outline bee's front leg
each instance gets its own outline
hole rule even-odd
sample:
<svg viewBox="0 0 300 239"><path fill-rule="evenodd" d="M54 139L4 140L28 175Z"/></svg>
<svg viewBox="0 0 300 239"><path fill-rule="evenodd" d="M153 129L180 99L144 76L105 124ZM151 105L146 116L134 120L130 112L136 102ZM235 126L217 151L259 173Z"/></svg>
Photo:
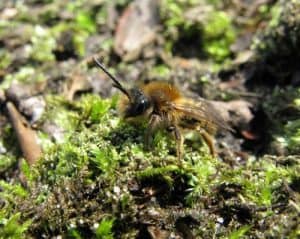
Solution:
<svg viewBox="0 0 300 239"><path fill-rule="evenodd" d="M148 127L146 131L145 138L145 147L148 151L151 148L153 139L153 135L158 127L161 121L161 117L160 116L156 114L152 114L150 117L150 119Z"/></svg>

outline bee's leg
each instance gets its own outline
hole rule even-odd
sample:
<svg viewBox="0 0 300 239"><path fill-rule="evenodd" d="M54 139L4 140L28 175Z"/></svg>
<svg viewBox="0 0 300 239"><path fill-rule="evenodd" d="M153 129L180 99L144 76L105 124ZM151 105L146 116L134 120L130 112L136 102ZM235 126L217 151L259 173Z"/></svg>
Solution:
<svg viewBox="0 0 300 239"><path fill-rule="evenodd" d="M148 151L151 147L153 139L153 135L158 127L160 122L161 122L161 117L159 115L155 114L154 114L150 116L150 119L148 127L146 131L145 138L145 146Z"/></svg>
<svg viewBox="0 0 300 239"><path fill-rule="evenodd" d="M199 129L199 131L202 137L209 148L210 152L210 154L214 157L216 156L216 152L213 139L211 135L206 132L205 130L201 129Z"/></svg>
<svg viewBox="0 0 300 239"><path fill-rule="evenodd" d="M184 146L183 148L184 142L184 137L183 137L181 132L179 128L180 127L174 126L172 126L168 129L171 130L174 134L174 135L176 142L176 146L177 156L179 160L180 161L181 161L183 153L184 153Z"/></svg>

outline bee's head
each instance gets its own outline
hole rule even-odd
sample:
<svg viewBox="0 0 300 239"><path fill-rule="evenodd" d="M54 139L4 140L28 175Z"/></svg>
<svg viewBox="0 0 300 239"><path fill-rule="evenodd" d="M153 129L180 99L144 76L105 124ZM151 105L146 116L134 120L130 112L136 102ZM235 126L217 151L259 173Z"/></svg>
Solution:
<svg viewBox="0 0 300 239"><path fill-rule="evenodd" d="M143 93L143 91L137 88L134 88L129 91L129 95L130 95L128 104L125 108L124 116L127 117L133 117L141 115L143 115L150 107L151 106L150 101L147 96Z"/></svg>
<svg viewBox="0 0 300 239"><path fill-rule="evenodd" d="M122 101L123 106L121 107L125 118L133 117L142 115L150 108L151 104L149 98L145 95L141 89L137 88L133 88L129 90L123 87L117 79L116 79L95 57L94 60L99 67L112 79L114 83L113 86L118 89L125 95L126 95L126 99Z"/></svg>

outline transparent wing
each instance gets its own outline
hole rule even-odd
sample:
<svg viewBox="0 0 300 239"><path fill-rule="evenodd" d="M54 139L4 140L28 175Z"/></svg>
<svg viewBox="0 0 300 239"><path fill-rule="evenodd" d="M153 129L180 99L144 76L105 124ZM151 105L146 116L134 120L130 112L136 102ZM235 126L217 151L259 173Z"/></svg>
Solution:
<svg viewBox="0 0 300 239"><path fill-rule="evenodd" d="M171 108L172 106L174 110L176 110L182 114L183 119L190 120L192 120L197 121L198 125L209 133L215 133L215 131L219 128L227 130L232 130L214 107L214 106L207 101L203 99L199 99L199 101L195 101L187 99L185 99L178 102L172 103L171 104Z"/></svg>

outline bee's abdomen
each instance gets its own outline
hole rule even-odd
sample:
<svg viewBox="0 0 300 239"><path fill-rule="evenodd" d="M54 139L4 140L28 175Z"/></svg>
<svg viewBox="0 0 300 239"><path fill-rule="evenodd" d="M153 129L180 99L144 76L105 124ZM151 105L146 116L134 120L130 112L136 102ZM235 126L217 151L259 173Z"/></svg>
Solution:
<svg viewBox="0 0 300 239"><path fill-rule="evenodd" d="M214 135L216 132L217 128L215 124L214 123L207 120L200 120L190 117L181 117L180 124L179 122L180 127L194 130L203 129L210 134Z"/></svg>

